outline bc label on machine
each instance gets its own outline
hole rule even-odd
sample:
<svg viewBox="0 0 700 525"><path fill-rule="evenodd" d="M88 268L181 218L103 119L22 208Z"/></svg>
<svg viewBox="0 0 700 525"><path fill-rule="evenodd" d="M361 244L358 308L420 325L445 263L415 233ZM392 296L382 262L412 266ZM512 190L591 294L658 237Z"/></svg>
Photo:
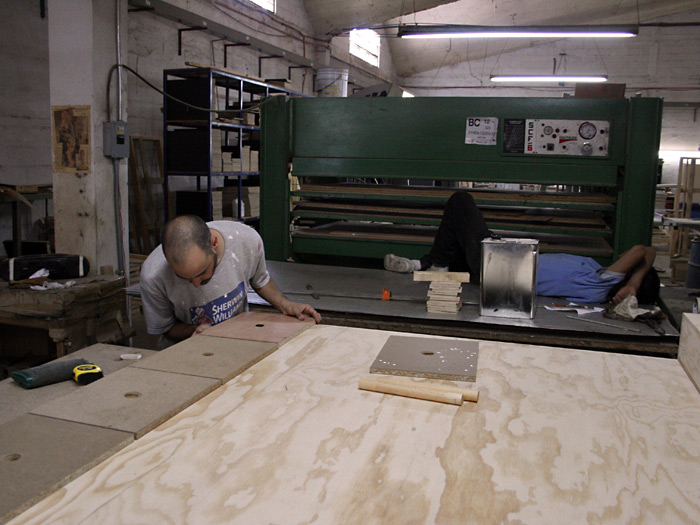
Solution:
<svg viewBox="0 0 700 525"><path fill-rule="evenodd" d="M465 144L486 145L497 145L498 118L492 117L468 117L466 120L466 127Z"/></svg>

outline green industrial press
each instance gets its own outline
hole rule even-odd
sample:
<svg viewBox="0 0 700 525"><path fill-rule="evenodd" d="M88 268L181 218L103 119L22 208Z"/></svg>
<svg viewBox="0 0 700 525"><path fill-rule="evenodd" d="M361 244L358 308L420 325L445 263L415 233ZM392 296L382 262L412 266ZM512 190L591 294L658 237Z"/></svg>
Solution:
<svg viewBox="0 0 700 525"><path fill-rule="evenodd" d="M261 147L261 232L269 260L333 260L339 257L381 258L389 252L416 259L429 250L446 201L455 190L469 191L481 209L490 229L506 237L539 238L540 252L563 252L591 256L606 265L632 245L651 243L658 164L662 100L657 98L606 99L568 98L298 98L276 97L263 104Z"/></svg>

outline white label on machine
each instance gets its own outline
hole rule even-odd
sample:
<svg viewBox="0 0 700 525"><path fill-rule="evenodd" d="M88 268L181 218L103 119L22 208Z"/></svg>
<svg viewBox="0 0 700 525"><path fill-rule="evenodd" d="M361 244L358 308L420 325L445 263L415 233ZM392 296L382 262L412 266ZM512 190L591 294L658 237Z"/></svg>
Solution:
<svg viewBox="0 0 700 525"><path fill-rule="evenodd" d="M465 144L488 145L497 145L498 118L492 117L468 117L466 123L466 131Z"/></svg>
<svg viewBox="0 0 700 525"><path fill-rule="evenodd" d="M609 144L610 123L608 121L584 120L527 119L526 124L526 136L524 153L544 155L559 155L605 157L609 154L608 148Z"/></svg>

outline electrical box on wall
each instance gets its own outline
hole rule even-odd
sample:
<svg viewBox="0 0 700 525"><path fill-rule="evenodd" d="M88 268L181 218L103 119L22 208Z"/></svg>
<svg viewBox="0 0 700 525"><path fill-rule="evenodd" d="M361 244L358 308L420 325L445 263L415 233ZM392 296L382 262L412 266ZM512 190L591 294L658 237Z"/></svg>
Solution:
<svg viewBox="0 0 700 525"><path fill-rule="evenodd" d="M610 125L609 121L587 120L533 119L505 119L504 126L504 153L518 153L538 155L555 155L605 157L609 156L609 145Z"/></svg>
<svg viewBox="0 0 700 525"><path fill-rule="evenodd" d="M130 145L129 144L128 124L123 121L110 121L103 124L103 150L105 156L117 159L128 158Z"/></svg>

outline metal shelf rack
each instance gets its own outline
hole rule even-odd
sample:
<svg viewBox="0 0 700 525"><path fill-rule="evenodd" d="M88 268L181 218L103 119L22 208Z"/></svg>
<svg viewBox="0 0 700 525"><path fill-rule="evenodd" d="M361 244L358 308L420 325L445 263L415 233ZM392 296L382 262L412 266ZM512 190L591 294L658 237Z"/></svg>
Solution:
<svg viewBox="0 0 700 525"><path fill-rule="evenodd" d="M303 97L307 95L276 85L217 68L201 67L180 68L163 71L163 92L197 107L206 107L213 111L206 112L188 107L163 96L164 189L164 210L166 222L170 217L169 186L169 177L196 177L196 191L202 191L202 179L205 179L207 203L205 220L213 220L212 184L214 177L236 178L239 198L236 218L245 222L255 222L259 217L243 217L241 202L243 180L260 176L260 171L223 171L212 166L212 130L223 130L222 150L234 153L243 151L244 142L256 142L253 136L261 132L260 126L221 120L222 116L241 115L249 106L261 103L268 97L279 94L295 97ZM224 109L215 111L223 98ZM175 140L174 132L181 132L181 139ZM235 135L234 139L229 141L229 135Z"/></svg>

